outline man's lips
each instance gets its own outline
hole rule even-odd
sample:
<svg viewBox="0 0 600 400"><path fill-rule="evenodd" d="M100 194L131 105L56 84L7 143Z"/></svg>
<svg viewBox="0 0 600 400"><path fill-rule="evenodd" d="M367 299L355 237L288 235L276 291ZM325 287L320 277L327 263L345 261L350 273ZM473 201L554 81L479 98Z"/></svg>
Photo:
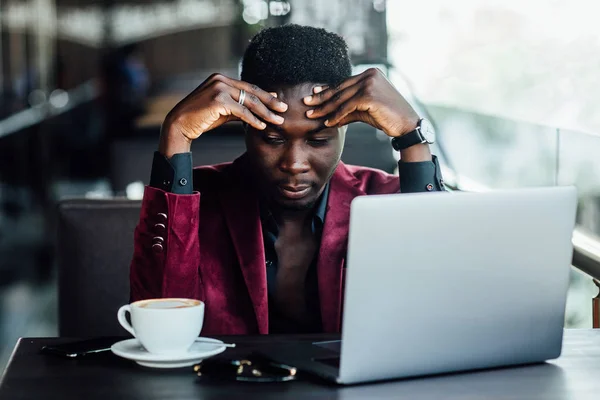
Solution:
<svg viewBox="0 0 600 400"><path fill-rule="evenodd" d="M298 199L302 198L307 195L311 188L311 185L296 185L298 186L290 185L278 185L277 187L282 195L290 199Z"/></svg>

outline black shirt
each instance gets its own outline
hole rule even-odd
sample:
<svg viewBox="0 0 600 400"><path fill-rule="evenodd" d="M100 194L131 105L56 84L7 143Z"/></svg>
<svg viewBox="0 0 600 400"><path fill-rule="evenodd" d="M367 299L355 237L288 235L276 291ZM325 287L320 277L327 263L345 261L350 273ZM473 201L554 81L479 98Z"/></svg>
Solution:
<svg viewBox="0 0 600 400"><path fill-rule="evenodd" d="M322 332L321 325L317 273L317 261L320 245L316 249L315 255L307 272L305 283L305 293L307 309L313 317L313 323L303 326L288 319L274 307L269 307L269 332L274 333L313 333ZM278 259L275 247L275 243L278 237L279 229L275 218L262 202L260 208L265 251L267 286L270 305L275 294L278 265ZM320 244L329 194L329 184L327 184L316 205L312 219L312 232L316 240Z"/></svg>

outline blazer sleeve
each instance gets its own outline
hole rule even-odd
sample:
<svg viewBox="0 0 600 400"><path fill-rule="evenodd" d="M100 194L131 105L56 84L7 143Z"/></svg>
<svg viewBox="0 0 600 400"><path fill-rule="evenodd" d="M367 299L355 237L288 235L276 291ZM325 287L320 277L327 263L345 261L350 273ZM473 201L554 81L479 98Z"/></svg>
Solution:
<svg viewBox="0 0 600 400"><path fill-rule="evenodd" d="M139 221L134 233L134 253L130 268L130 300L134 301L151 298L177 297L201 299L198 268L199 262L199 212L201 194L195 191L190 195L174 194L154 187L146 186L143 198Z"/></svg>

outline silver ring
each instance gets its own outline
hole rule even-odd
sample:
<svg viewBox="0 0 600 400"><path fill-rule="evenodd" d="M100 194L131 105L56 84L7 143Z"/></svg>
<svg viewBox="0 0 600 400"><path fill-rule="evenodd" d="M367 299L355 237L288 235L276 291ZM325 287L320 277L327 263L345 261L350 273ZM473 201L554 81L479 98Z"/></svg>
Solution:
<svg viewBox="0 0 600 400"><path fill-rule="evenodd" d="M245 90L241 89L240 88L240 92L238 102L241 106L242 104L243 106L246 95L246 94Z"/></svg>

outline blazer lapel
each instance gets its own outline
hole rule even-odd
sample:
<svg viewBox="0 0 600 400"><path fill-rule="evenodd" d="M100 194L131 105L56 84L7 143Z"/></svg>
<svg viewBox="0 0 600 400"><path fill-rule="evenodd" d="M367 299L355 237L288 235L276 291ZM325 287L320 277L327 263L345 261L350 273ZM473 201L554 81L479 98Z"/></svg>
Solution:
<svg viewBox="0 0 600 400"><path fill-rule="evenodd" d="M268 302L264 244L259 212L258 197L253 188L246 184L250 180L244 179L245 163L245 157L243 156L235 160L226 179L226 189L221 191L221 198L223 205L223 210L250 298L252 302L256 318L259 334L268 334Z"/></svg>
<svg viewBox="0 0 600 400"><path fill-rule="evenodd" d="M320 248L317 263L318 286L321 309L322 326L325 332L339 332L341 327L341 315L343 268L346 255L348 238L351 201L356 197L367 194L359 188L360 181L354 177L341 161L330 181L330 189Z"/></svg>

